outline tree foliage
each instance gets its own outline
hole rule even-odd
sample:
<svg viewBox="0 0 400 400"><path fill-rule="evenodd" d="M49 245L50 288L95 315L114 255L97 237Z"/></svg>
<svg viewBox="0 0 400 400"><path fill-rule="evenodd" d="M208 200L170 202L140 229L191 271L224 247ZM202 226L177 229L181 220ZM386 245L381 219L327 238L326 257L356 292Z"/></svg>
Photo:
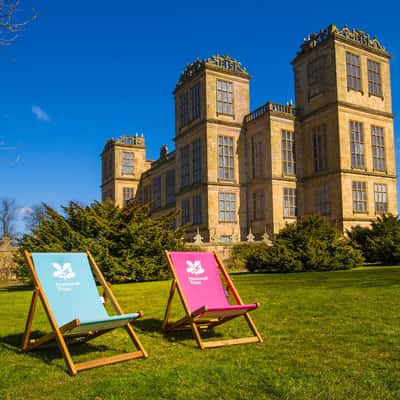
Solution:
<svg viewBox="0 0 400 400"><path fill-rule="evenodd" d="M360 251L352 247L349 241L345 239L335 226L329 223L327 219L318 215L312 215L297 219L296 223L286 225L274 238L272 247L264 244L254 245L250 248L246 257L246 262L247 268L251 271L280 272L323 271L346 269L354 268L362 263L363 259Z"/></svg>
<svg viewBox="0 0 400 400"><path fill-rule="evenodd" d="M370 228L366 227L356 226L347 232L352 243L361 250L365 258L369 262L380 263L386 265L393 265L400 264L400 218L389 213L388 215L378 216L376 220L372 223Z"/></svg>
<svg viewBox="0 0 400 400"><path fill-rule="evenodd" d="M82 251L89 250L102 270L107 280L111 282L125 282L164 279L168 276L168 270L164 253L165 249L178 249L182 247L182 230L170 230L176 215L176 211L157 218L149 218L149 205L143 206L131 201L125 208L120 208L110 203L103 203L95 202L88 206L83 206L75 202L71 202L66 206L62 207L63 212L59 213L48 205L43 204L44 212L39 215L39 223L33 227L31 233L25 234L18 241L19 249L15 257L19 277L24 278L28 276L24 258L24 251L64 252Z"/></svg>

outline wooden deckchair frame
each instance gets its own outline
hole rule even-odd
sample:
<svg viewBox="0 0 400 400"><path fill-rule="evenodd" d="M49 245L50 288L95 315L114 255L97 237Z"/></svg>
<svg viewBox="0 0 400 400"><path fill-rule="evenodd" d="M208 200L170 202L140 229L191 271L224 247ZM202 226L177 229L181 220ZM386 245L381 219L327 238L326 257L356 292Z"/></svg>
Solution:
<svg viewBox="0 0 400 400"><path fill-rule="evenodd" d="M170 253L166 251L166 255L173 277L162 327L165 332L191 330L200 349L204 349L209 348L248 343L264 342L248 312L238 315L232 316L228 316L221 318L202 318L196 319L195 317L207 311L206 306L194 313L191 312L173 265ZM210 329L238 316L244 316L248 325L254 336L234 339L230 339L214 341L204 341L200 334L201 330ZM218 268L224 279L227 285L227 289L231 292L238 305L244 305L230 277L218 255L214 252L212 252L217 263ZM171 310L173 299L176 291L178 291L179 296L186 314L186 316L175 322L169 322L169 318Z"/></svg>
<svg viewBox="0 0 400 400"><path fill-rule="evenodd" d="M72 334L64 336L64 333L80 325L79 319L76 319L62 326L59 326L53 313L34 266L31 253L25 251L25 258L30 270L34 285L34 289L29 310L21 347L23 351L29 351L35 349L58 345L67 365L70 374L74 375L83 370L124 361L137 358L147 358L148 356L132 327L128 322L124 327L135 346L137 351L113 356L98 358L94 360L78 363L74 363L69 350L67 344L81 343L86 342L110 331L116 328L110 328L82 333ZM30 339L31 331L38 298L40 298L41 301L50 323L53 331L37 339ZM115 311L118 315L122 315L123 311L113 294L103 275L89 251L86 252L92 271L103 288L105 296L109 299ZM139 311L140 317L143 317L143 312Z"/></svg>

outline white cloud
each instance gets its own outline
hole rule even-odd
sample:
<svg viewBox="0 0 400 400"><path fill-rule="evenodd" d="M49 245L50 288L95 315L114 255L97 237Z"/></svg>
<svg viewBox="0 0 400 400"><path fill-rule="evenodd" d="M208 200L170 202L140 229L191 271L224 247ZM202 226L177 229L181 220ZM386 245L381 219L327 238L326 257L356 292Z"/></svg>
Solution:
<svg viewBox="0 0 400 400"><path fill-rule="evenodd" d="M36 105L32 106L32 113L36 116L38 120L41 120L47 122L51 122L51 117L39 106Z"/></svg>
<svg viewBox="0 0 400 400"><path fill-rule="evenodd" d="M33 212L32 208L28 207L29 206L25 206L23 207L18 209L17 211L18 215L29 215L33 213Z"/></svg>

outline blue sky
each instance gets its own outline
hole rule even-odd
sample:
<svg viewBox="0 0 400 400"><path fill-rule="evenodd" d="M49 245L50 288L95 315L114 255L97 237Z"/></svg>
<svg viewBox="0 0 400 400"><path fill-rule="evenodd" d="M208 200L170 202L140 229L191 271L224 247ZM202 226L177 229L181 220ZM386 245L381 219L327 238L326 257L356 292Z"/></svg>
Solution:
<svg viewBox="0 0 400 400"><path fill-rule="evenodd" d="M205 58L215 53L228 54L241 61L253 77L251 84L251 110L270 100L285 103L294 97L293 71L290 64L305 36L332 23L358 28L378 37L392 55L391 69L392 79L393 111L398 116L400 109L400 45L399 8L395 2L334 2L329 6L323 2L234 2L194 2L78 1L22 0L21 8L24 13L34 6L40 13L39 18L22 33L14 45L0 50L0 195L16 198L21 209L45 201L56 208L72 199L85 203L100 199L100 154L107 139L137 132L144 132L150 160L158 157L160 145L167 143L173 149L174 112L172 91L182 69L196 57ZM400 136L396 133L397 155L400 150ZM395 126L399 126L396 115Z"/></svg>

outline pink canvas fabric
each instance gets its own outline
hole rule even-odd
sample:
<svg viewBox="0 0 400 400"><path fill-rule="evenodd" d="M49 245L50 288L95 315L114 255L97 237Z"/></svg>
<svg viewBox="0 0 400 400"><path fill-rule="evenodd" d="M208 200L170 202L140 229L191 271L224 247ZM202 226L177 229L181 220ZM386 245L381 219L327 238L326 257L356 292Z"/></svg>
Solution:
<svg viewBox="0 0 400 400"><path fill-rule="evenodd" d="M213 253L203 252L169 252L171 257L174 269L187 301L191 312L195 311L204 306L216 313L225 310L233 310L246 312L251 309L256 308L256 304L242 305L231 305L226 297L224 288L220 279L217 264Z"/></svg>

